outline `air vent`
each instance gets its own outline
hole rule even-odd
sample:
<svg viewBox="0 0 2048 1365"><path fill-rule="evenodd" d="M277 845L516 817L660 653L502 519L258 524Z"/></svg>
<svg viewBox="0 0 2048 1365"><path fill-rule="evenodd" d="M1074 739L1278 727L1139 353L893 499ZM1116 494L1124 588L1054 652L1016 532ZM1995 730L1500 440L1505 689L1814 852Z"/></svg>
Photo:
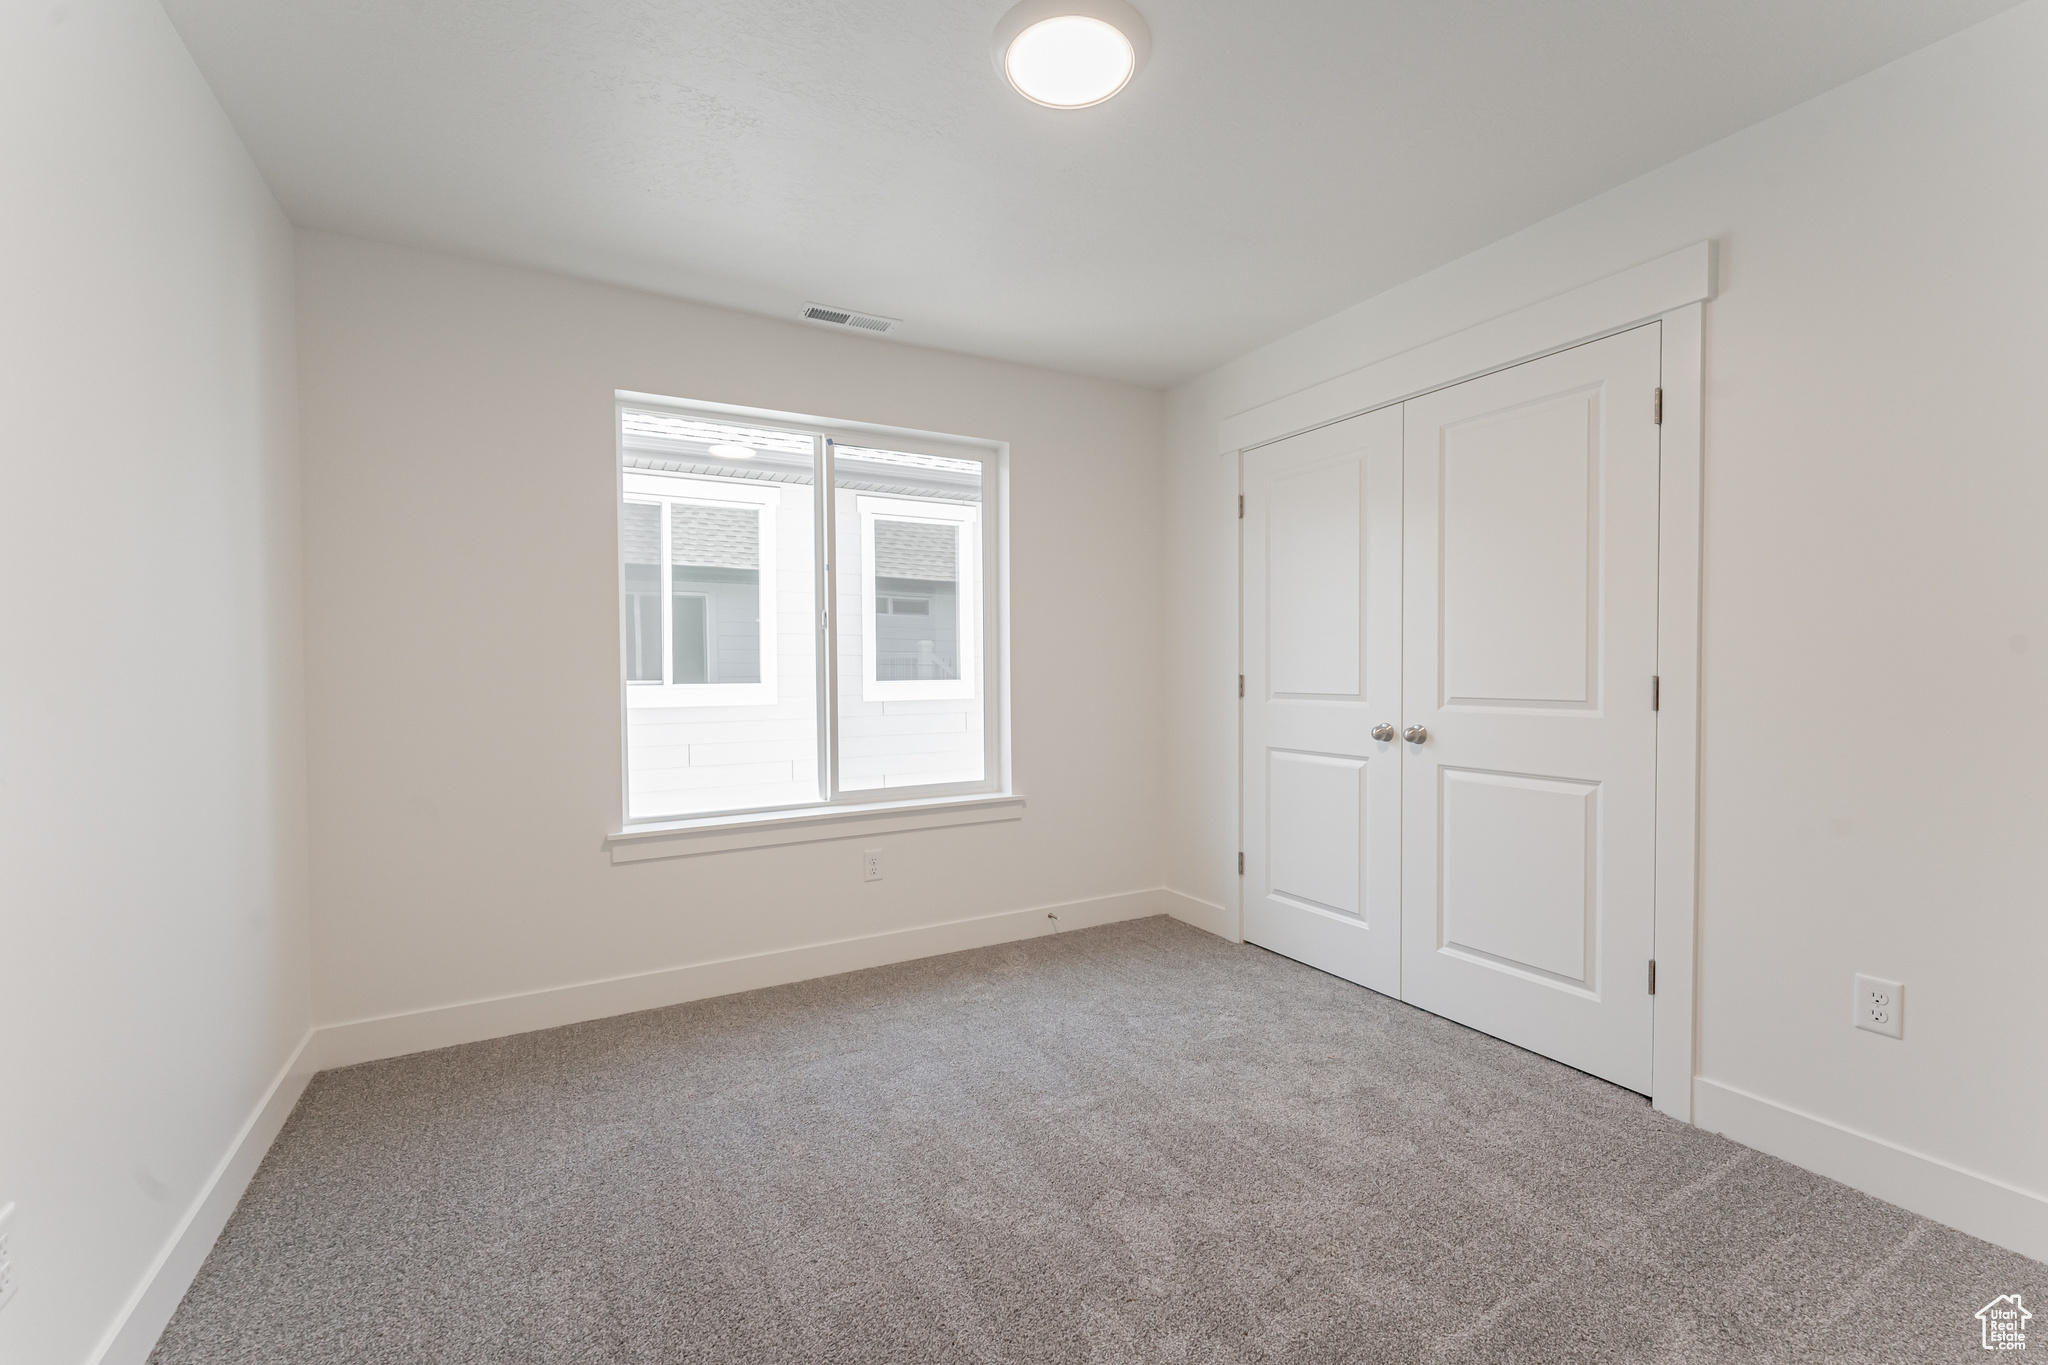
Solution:
<svg viewBox="0 0 2048 1365"><path fill-rule="evenodd" d="M862 313L851 310L813 303L806 303L801 314L805 319L838 326L845 326L885 335L901 325L901 320Z"/></svg>

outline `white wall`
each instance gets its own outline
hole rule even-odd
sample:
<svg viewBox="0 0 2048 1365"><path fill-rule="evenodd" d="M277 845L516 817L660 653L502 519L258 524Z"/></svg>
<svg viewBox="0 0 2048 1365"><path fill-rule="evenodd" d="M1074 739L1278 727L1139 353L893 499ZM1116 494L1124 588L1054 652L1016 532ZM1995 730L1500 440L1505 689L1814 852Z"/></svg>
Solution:
<svg viewBox="0 0 2048 1365"><path fill-rule="evenodd" d="M165 17L151 0L34 1L0 9L0 323L0 697L0 1202L18 1201L17 1298L0 1316L0 1361L77 1362L92 1356L304 1036L309 1021L298 614L291 232ZM153 1338L161 1316L124 1343L123 1359Z"/></svg>
<svg viewBox="0 0 2048 1365"><path fill-rule="evenodd" d="M1161 603L1160 393L828 332L824 330L474 261L308 232L298 238L307 522L308 689L319 1019L340 1023L1158 886ZM1012 442L1014 774L1030 805L1023 821L612 866L601 841L619 820L620 748L613 393L622 389L806 413ZM872 844L890 849L886 880L863 884L858 851Z"/></svg>
<svg viewBox="0 0 2048 1365"><path fill-rule="evenodd" d="M1700 1074L1716 1083L2038 1195L2048 1192L2048 1097L2036 1083L2048 1043L2039 982L2048 954L2048 556L2048 449L2040 403L2048 361L2048 97L2048 6L2038 0L1246 357L1170 394L1168 882L1217 906L1236 906L1235 617L1235 465L1215 455L1215 420L1703 238L1719 239L1723 293L1707 307ZM1851 974L1860 970L1908 983L1903 1044L1850 1028ZM2035 1243L2048 1247L2048 1225L2031 1204Z"/></svg>

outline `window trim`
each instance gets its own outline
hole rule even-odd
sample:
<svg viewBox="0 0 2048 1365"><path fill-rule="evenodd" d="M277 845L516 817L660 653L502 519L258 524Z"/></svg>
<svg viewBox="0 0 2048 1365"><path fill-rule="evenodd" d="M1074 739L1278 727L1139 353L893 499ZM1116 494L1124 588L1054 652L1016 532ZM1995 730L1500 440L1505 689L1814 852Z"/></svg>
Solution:
<svg viewBox="0 0 2048 1365"><path fill-rule="evenodd" d="M1020 819L1023 801L1012 793L1008 656L1008 485L1010 446L1005 442L619 389L614 406L615 507L624 506L628 474L623 416L628 409L650 410L780 430L816 439L814 517L819 551L813 558L817 680L820 700L818 735L821 796L816 802L684 815L631 816L628 692L623 614L616 605L624 590L623 517L619 519L617 598L612 609L619 631L619 823L607 842L686 829L694 836L717 825L759 828L766 822L799 826L864 809L879 819L899 810L916 816L907 827L927 827L935 811L1005 809ZM982 698L983 779L973 782L840 790L838 769L839 671L836 655L837 538L835 446L868 447L974 461L982 466L976 557Z"/></svg>
<svg viewBox="0 0 2048 1365"><path fill-rule="evenodd" d="M860 681L863 701L971 699L975 694L978 654L972 643L981 608L977 592L980 507L963 503L954 508L880 495L857 493L854 500L861 536L861 619L864 673ZM887 680L878 679L878 575L875 554L875 523L878 519L952 526L957 530L955 627L959 660L957 679Z"/></svg>
<svg viewBox="0 0 2048 1365"><path fill-rule="evenodd" d="M774 605L779 599L779 526L782 499L780 485L766 484L753 488L725 486L684 475L640 474L623 470L621 503L661 506L660 614L662 625L662 682L626 680L628 707L711 707L776 704L779 700L779 619ZM757 510L759 531L758 636L760 682L677 684L673 680L674 659L672 505L724 507L743 506ZM694 484L704 491L675 491ZM713 605L707 602L707 631ZM706 647L715 647L715 632Z"/></svg>
<svg viewBox="0 0 2048 1365"><path fill-rule="evenodd" d="M608 835L605 841L612 863L617 864L753 848L848 839L912 830L1022 820L1026 806L1025 797L1003 791L870 803L807 806L646 822Z"/></svg>

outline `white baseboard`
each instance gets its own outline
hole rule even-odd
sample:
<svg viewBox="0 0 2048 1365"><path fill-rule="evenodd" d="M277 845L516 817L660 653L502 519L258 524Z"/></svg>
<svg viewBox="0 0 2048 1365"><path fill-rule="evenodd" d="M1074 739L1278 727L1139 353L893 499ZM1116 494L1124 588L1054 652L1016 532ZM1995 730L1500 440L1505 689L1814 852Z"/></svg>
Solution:
<svg viewBox="0 0 2048 1365"><path fill-rule="evenodd" d="M326 1025L315 1030L318 1067L326 1069L586 1021L1113 922L1172 912L1167 892L1156 888L1074 902L1038 907L378 1017Z"/></svg>
<svg viewBox="0 0 2048 1365"><path fill-rule="evenodd" d="M1169 888L1161 888L1162 909L1174 918L1234 943L1242 941L1241 925L1238 915L1224 906L1214 904Z"/></svg>
<svg viewBox="0 0 2048 1365"><path fill-rule="evenodd" d="M88 1365L144 1365L313 1073L313 1033L308 1031L231 1143L166 1243L89 1358Z"/></svg>
<svg viewBox="0 0 2048 1365"><path fill-rule="evenodd" d="M1714 1080L1694 1079L1694 1122L1699 1126L1999 1246L2037 1260L2048 1261L2048 1199Z"/></svg>
<svg viewBox="0 0 2048 1365"><path fill-rule="evenodd" d="M88 1365L144 1365L268 1150L316 1070L603 1017L1173 911L1170 900L1198 903L1158 888L973 918L523 994L315 1028L301 1040L88 1360Z"/></svg>

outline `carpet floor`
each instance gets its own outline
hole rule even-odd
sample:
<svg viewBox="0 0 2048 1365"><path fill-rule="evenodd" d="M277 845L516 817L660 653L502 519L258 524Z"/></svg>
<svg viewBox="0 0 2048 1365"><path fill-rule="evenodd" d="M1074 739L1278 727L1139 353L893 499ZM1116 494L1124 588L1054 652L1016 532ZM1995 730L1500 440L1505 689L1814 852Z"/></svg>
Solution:
<svg viewBox="0 0 2048 1365"><path fill-rule="evenodd" d="M2048 1302L2048 1268L1654 1112L1641 1097L1295 963L1158 917L321 1073L307 1090L151 1358L155 1365L493 1365L684 1362L1911 1362L1984 1359L1974 1312L2000 1293Z"/></svg>

